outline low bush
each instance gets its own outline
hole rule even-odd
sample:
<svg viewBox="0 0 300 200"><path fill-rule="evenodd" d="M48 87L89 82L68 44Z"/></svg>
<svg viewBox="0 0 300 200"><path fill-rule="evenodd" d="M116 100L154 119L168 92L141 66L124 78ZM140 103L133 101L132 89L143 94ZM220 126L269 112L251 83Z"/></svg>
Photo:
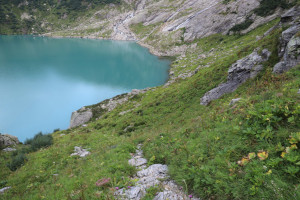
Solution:
<svg viewBox="0 0 300 200"><path fill-rule="evenodd" d="M53 139L52 135L48 134L44 134L41 132L37 134L31 139L27 139L25 142L26 145L31 145L31 147L30 147L32 151L36 151L41 148L44 147L45 147L49 146L53 144Z"/></svg>
<svg viewBox="0 0 300 200"><path fill-rule="evenodd" d="M267 16L273 14L278 7L285 9L289 7L289 2L288 4L286 0L262 0L259 7L254 10L254 13L260 16Z"/></svg>
<svg viewBox="0 0 300 200"><path fill-rule="evenodd" d="M7 166L11 171L15 171L25 163L26 160L27 162L27 158L24 153L20 153L15 156L13 156L11 162L7 164Z"/></svg>
<svg viewBox="0 0 300 200"><path fill-rule="evenodd" d="M245 20L245 21L232 27L229 31L229 32L232 31L236 33L237 32L239 32L248 28L253 22L254 21L248 18Z"/></svg>

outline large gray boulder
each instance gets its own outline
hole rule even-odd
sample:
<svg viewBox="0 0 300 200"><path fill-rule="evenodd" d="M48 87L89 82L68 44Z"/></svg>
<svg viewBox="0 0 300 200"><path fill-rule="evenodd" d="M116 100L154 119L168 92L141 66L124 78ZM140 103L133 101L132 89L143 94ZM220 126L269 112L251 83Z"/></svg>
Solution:
<svg viewBox="0 0 300 200"><path fill-rule="evenodd" d="M261 53L258 53L258 49L246 57L242 59L239 60L235 63L229 68L228 73L227 82L222 84L206 93L205 94L200 100L200 104L203 105L208 105L211 101L219 98L225 94L230 93L236 90L238 87L240 85L250 78L254 78L263 68L262 63L266 61L267 61L271 54L267 49L263 49Z"/></svg>
<svg viewBox="0 0 300 200"><path fill-rule="evenodd" d="M4 148L8 146L14 146L20 143L17 137L7 134L2 135L1 133L0 135L0 148Z"/></svg>
<svg viewBox="0 0 300 200"><path fill-rule="evenodd" d="M275 65L273 69L273 73L282 73L287 71L295 66L300 63L300 29L300 6L295 6L289 10L281 16L281 24L284 26L290 26L287 30L283 31L281 36L280 39L280 43L278 55L281 59L281 61Z"/></svg>
<svg viewBox="0 0 300 200"><path fill-rule="evenodd" d="M294 67L298 64L300 63L300 34L298 37L296 33L289 41L287 44L285 49L284 54L281 61L275 65L273 69L273 73L281 73L285 72ZM300 30L300 25L299 28Z"/></svg>
<svg viewBox="0 0 300 200"><path fill-rule="evenodd" d="M92 113L91 109L84 107L77 111L74 111L71 116L70 127L71 128L76 127L83 124L87 122L93 117L93 113Z"/></svg>
<svg viewBox="0 0 300 200"><path fill-rule="evenodd" d="M282 57L285 53L285 52L287 45L294 35L299 31L300 31L300 24L297 24L293 26L282 32L282 34L280 38L280 44L279 53L279 57Z"/></svg>

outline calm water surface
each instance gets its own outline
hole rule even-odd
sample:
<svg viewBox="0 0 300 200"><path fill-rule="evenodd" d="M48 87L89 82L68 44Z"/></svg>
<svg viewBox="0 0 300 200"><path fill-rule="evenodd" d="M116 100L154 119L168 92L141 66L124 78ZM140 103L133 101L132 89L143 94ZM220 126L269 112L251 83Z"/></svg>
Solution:
<svg viewBox="0 0 300 200"><path fill-rule="evenodd" d="M74 111L85 105L95 104L103 100L132 90L161 85L167 80L168 76L169 61L165 60L161 60L157 57L150 54L148 50L132 42L106 41L82 39L60 39L26 36L0 36L0 133L7 133L17 136L22 141L33 136L39 131L50 132L57 128L64 129L68 128L71 114Z"/></svg>

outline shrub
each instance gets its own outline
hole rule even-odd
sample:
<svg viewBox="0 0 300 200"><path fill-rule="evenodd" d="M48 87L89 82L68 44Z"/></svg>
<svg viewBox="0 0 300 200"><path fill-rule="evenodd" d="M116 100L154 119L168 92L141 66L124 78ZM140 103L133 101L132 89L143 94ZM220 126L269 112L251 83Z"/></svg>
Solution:
<svg viewBox="0 0 300 200"><path fill-rule="evenodd" d="M278 7L284 8L285 9L289 7L289 5L286 0L262 0L259 7L254 10L254 13L260 16L267 16L273 14Z"/></svg>
<svg viewBox="0 0 300 200"><path fill-rule="evenodd" d="M229 32L232 31L236 33L237 32L239 32L248 28L253 22L254 21L248 18L245 20L245 21L232 27L229 31Z"/></svg>
<svg viewBox="0 0 300 200"><path fill-rule="evenodd" d="M27 159L24 153L20 153L18 154L12 158L11 162L7 164L7 166L11 171L15 171L16 170L24 164Z"/></svg>
<svg viewBox="0 0 300 200"><path fill-rule="evenodd" d="M2 180L4 181L0 181L0 188L2 188L6 186L7 182L6 180Z"/></svg>
<svg viewBox="0 0 300 200"><path fill-rule="evenodd" d="M31 150L33 151L37 151L39 149L43 147L45 147L49 146L53 144L53 139L52 135L48 134L44 134L41 132L37 134L36 134L33 139L27 139L25 142L26 145L31 145Z"/></svg>
<svg viewBox="0 0 300 200"><path fill-rule="evenodd" d="M58 128L56 129L55 130L54 128L53 133L60 131L60 129Z"/></svg>

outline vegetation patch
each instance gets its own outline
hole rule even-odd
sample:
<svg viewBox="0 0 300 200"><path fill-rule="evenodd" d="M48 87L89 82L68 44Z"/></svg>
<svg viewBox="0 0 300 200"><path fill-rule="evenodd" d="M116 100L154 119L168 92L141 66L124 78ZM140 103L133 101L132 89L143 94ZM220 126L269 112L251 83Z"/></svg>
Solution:
<svg viewBox="0 0 300 200"><path fill-rule="evenodd" d="M245 20L245 21L239 24L237 24L230 29L229 32L231 31L235 33L239 32L243 30L246 30L254 21L248 18Z"/></svg>
<svg viewBox="0 0 300 200"><path fill-rule="evenodd" d="M263 0L260 2L260 6L254 10L254 13L260 16L267 16L273 14L278 7L285 9L291 6L293 4L289 4L286 0Z"/></svg>

